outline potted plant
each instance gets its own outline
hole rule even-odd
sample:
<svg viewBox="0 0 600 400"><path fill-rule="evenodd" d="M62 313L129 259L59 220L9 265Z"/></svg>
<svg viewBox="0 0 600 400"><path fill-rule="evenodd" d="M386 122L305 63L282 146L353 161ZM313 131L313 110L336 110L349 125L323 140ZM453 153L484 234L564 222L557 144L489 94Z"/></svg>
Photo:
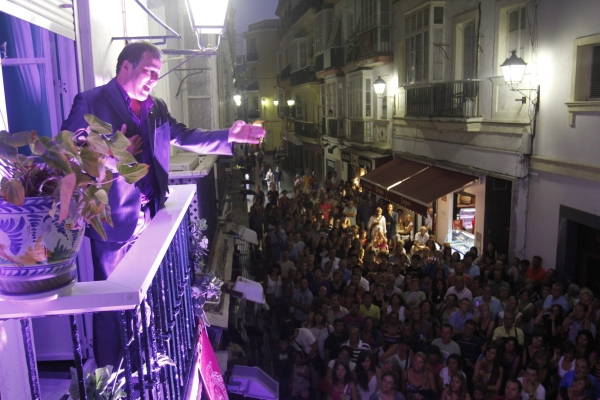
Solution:
<svg viewBox="0 0 600 400"><path fill-rule="evenodd" d="M120 131L114 134L110 125L91 115L85 115L89 126L74 132L62 131L52 139L47 137L39 137L35 131L18 133L12 135L5 131L0 132L0 172L2 176L0 186L0 297L12 300L31 299L66 293L75 283L75 259L83 237L83 230L89 223L104 239L106 235L102 222L112 225L108 196L112 183L118 179L124 179L128 184L133 184L147 174L148 166L137 162L127 149L131 143ZM19 154L18 147L29 146L31 156Z"/></svg>

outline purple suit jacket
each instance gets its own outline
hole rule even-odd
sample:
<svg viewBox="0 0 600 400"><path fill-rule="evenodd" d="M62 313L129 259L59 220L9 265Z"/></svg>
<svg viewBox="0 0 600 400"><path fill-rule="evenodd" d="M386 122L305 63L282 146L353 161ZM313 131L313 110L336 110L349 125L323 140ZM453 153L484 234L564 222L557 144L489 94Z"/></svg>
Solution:
<svg viewBox="0 0 600 400"><path fill-rule="evenodd" d="M155 174L159 189L158 208L164 207L168 186L168 176L170 156L170 144L202 154L232 155L231 146L228 141L229 130L207 131L187 128L184 124L177 122L169 113L165 103L161 99L153 98L154 104L146 121L154 156L149 172ZM137 128L115 79L106 84L79 94L75 98L69 117L62 123L61 130L73 131L89 126L84 118L85 114L91 114L112 125L115 132L124 124L128 126L127 133L136 132ZM141 207L142 196L138 187L126 184L123 179L118 179L113 184L109 193L109 202L114 228L104 224L107 234L107 241L122 242L130 240L136 227ZM102 240L95 230L87 228L86 235L95 240Z"/></svg>

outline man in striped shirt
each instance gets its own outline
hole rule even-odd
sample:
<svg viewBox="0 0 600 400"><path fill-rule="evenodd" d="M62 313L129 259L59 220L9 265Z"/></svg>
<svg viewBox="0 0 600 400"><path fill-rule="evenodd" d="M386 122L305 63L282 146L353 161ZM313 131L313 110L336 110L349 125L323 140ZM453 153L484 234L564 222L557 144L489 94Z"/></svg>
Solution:
<svg viewBox="0 0 600 400"><path fill-rule="evenodd" d="M342 346L349 346L352 350L351 361L355 363L357 362L358 357L362 351L370 351L370 345L360 340L360 332L359 328L355 326L351 326L349 329L349 340L343 343Z"/></svg>

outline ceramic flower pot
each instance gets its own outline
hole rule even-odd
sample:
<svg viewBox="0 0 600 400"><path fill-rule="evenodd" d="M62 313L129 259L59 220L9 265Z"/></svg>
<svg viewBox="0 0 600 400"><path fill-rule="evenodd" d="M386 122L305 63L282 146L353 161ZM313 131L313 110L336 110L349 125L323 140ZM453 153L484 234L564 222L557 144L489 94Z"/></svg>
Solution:
<svg viewBox="0 0 600 400"><path fill-rule="evenodd" d="M76 258L84 235L82 230L71 230L69 220L58 223L58 213L54 218L49 215L52 204L52 198L26 198L23 206L17 206L0 199L0 297L6 300L17 301L26 301L62 295L68 292L76 282Z"/></svg>

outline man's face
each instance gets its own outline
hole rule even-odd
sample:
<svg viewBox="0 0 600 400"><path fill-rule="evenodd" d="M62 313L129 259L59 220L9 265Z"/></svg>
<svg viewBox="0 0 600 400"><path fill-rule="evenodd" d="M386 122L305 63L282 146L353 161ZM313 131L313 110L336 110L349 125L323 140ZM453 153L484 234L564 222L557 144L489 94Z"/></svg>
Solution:
<svg viewBox="0 0 600 400"><path fill-rule="evenodd" d="M562 290L561 290L560 286L553 286L551 290L551 291L553 298L560 298L562 294Z"/></svg>
<svg viewBox="0 0 600 400"><path fill-rule="evenodd" d="M332 296L330 300L330 305L332 308L336 308L340 303L340 301L339 297L335 296Z"/></svg>
<svg viewBox="0 0 600 400"><path fill-rule="evenodd" d="M464 267L461 263L455 265L455 274L459 276L463 274L464 272Z"/></svg>
<svg viewBox="0 0 600 400"><path fill-rule="evenodd" d="M302 279L301 282L301 288L302 290L306 290L308 287L308 281L306 279Z"/></svg>
<svg viewBox="0 0 600 400"><path fill-rule="evenodd" d="M464 263L467 268L470 268L472 264L473 260L470 256L465 256L465 258L463 260Z"/></svg>
<svg viewBox="0 0 600 400"><path fill-rule="evenodd" d="M359 278L362 278L358 275L352 275L351 279L351 283L355 285L359 285L357 284L359 283L361 279Z"/></svg>
<svg viewBox="0 0 600 400"><path fill-rule="evenodd" d="M335 259L335 250L329 250L328 253L328 255L331 260Z"/></svg>
<svg viewBox="0 0 600 400"><path fill-rule="evenodd" d="M322 277L322 272L320 268L318 268L314 270L313 273L316 280L320 280Z"/></svg>
<svg viewBox="0 0 600 400"><path fill-rule="evenodd" d="M363 303L365 306L369 306L372 302L372 296L370 295L365 295L363 299Z"/></svg>
<svg viewBox="0 0 600 400"><path fill-rule="evenodd" d="M393 205L391 204L390 203L387 207L388 213L391 215L393 211Z"/></svg>
<svg viewBox="0 0 600 400"><path fill-rule="evenodd" d="M461 311L466 312L468 311L470 303L468 299L462 299L460 302L460 307Z"/></svg>
<svg viewBox="0 0 600 400"><path fill-rule="evenodd" d="M349 336L350 340L355 341L359 340L360 334L360 330L354 327L352 328L351 328L349 332Z"/></svg>
<svg viewBox="0 0 600 400"><path fill-rule="evenodd" d="M338 266L339 270L344 271L346 271L345 270L347 266L347 261L344 259L339 261Z"/></svg>
<svg viewBox="0 0 600 400"><path fill-rule="evenodd" d="M505 396L507 400L513 400L518 398L520 394L519 392L517 383L511 382L507 382L505 390Z"/></svg>
<svg viewBox="0 0 600 400"><path fill-rule="evenodd" d="M342 322L336 322L334 325L334 329L337 334L340 335L344 332L344 323Z"/></svg>
<svg viewBox="0 0 600 400"><path fill-rule="evenodd" d="M537 371L533 370L532 370L528 368L525 373L525 379L526 377L527 381L532 382L536 380L537 376Z"/></svg>
<svg viewBox="0 0 600 400"><path fill-rule="evenodd" d="M288 251L284 251L282 255L282 257L283 261L287 261L289 258L289 253Z"/></svg>
<svg viewBox="0 0 600 400"><path fill-rule="evenodd" d="M472 337L475 331L475 326L474 326L470 324L465 324L464 327L464 331L463 336L467 338L468 338Z"/></svg>
<svg viewBox="0 0 600 400"><path fill-rule="evenodd" d="M492 288L489 286L485 286L483 289L483 295L487 297L487 298L491 297L492 293Z"/></svg>
<svg viewBox="0 0 600 400"><path fill-rule="evenodd" d="M581 374L588 375L589 373L589 368L588 363L584 360L580 359L576 361L575 368L575 374L577 375Z"/></svg>
<svg viewBox="0 0 600 400"><path fill-rule="evenodd" d="M162 63L160 59L155 58L150 52L144 52L140 62L134 69L132 64L128 61L124 61L119 72L118 77L119 81L130 98L140 101L146 100L158 82L159 74L162 67Z"/></svg>
<svg viewBox="0 0 600 400"><path fill-rule="evenodd" d="M515 319L514 315L506 313L505 312L504 323L505 328L509 329L513 326Z"/></svg>
<svg viewBox="0 0 600 400"><path fill-rule="evenodd" d="M532 267L535 268L539 268L541 265L541 260L537 257L533 257L531 263Z"/></svg>
<svg viewBox="0 0 600 400"><path fill-rule="evenodd" d="M462 277L457 277L455 280L455 289L457 292L461 292L465 287L464 278Z"/></svg>
<svg viewBox="0 0 600 400"><path fill-rule="evenodd" d="M353 316L354 315L358 314L359 310L359 305L357 304L352 304L350 308L350 312Z"/></svg>
<svg viewBox="0 0 600 400"><path fill-rule="evenodd" d="M452 335L452 329L448 327L443 327L441 331L441 337L443 342L446 343L450 342Z"/></svg>

